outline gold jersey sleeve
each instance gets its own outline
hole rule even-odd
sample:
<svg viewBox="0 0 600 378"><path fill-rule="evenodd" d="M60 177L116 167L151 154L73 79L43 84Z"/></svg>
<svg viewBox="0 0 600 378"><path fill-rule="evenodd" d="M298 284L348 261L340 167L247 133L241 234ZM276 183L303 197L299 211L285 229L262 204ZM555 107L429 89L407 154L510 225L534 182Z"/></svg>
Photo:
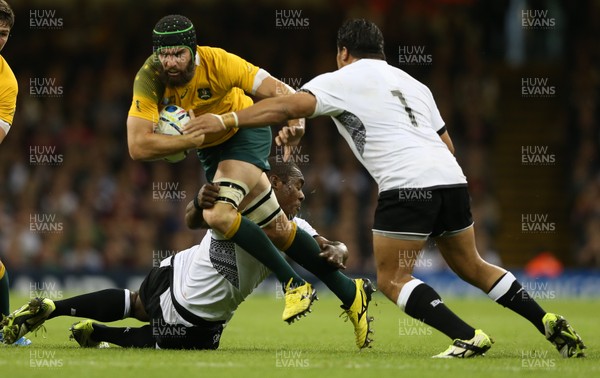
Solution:
<svg viewBox="0 0 600 378"><path fill-rule="evenodd" d="M0 119L12 126L14 116L16 109L16 103L18 91L18 84L15 76L8 64L2 56L0 56Z"/></svg>
<svg viewBox="0 0 600 378"><path fill-rule="evenodd" d="M159 80L160 63L154 56L148 58L136 76L134 84L133 99L129 112L130 116L138 117L155 122L161 109L168 105L176 105L188 110L194 110L194 114L198 115L208 113L221 114L242 109L252 105L254 101L245 93L251 93L258 68L241 58L222 49L202 46L198 46L195 59L196 64L193 79L185 85L180 87L167 87ZM227 131L207 135L202 148L220 144L227 140L236 133L238 129L232 129Z"/></svg>
<svg viewBox="0 0 600 378"><path fill-rule="evenodd" d="M152 121L154 123L158 121L159 105L165 91L165 85L160 81L159 76L160 63L155 55L151 55L145 62L136 75L133 88L133 100L128 115Z"/></svg>

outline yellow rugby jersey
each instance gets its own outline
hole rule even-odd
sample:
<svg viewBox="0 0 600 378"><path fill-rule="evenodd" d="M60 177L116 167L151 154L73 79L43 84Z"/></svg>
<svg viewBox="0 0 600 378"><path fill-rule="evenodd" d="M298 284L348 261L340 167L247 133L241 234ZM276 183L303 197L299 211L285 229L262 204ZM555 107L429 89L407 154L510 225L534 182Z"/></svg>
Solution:
<svg viewBox="0 0 600 378"><path fill-rule="evenodd" d="M4 58L0 55L0 119L9 124L12 125L15 112L18 89L18 84L13 72Z"/></svg>
<svg viewBox="0 0 600 378"><path fill-rule="evenodd" d="M160 63L156 55L150 56L136 75L133 92L133 99L129 112L129 116L142 118L153 122L157 122L159 111L167 105L176 105L188 110L193 109L196 115L207 113L221 114L242 109L251 106L254 101L244 93L252 91L255 76L259 68L249 63L243 59L222 49L197 45L197 55L200 64L196 66L193 79L182 87L168 88L160 81L159 76ZM220 133L208 134L202 148L217 145L227 140L239 130L235 128Z"/></svg>

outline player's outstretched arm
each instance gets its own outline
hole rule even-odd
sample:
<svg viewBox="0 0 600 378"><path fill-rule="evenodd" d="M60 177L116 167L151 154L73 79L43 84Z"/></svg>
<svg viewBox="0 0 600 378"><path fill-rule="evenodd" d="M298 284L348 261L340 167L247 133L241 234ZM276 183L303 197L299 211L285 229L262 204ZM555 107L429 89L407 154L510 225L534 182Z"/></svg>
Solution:
<svg viewBox="0 0 600 378"><path fill-rule="evenodd" d="M266 99L250 107L236 112L238 124L238 127L252 127L281 124L291 119L304 118L311 116L314 112L316 107L316 98L311 94L304 92L298 92L292 95Z"/></svg>
<svg viewBox="0 0 600 378"><path fill-rule="evenodd" d="M285 83L269 75L261 83L261 84L256 91L255 95L261 99L280 96L285 96L295 94L295 90ZM305 126L305 118L298 118L296 119L288 119L286 129L295 130L294 135L298 134L298 139L294 142L284 143L286 146L297 145L301 136L302 137ZM287 156L284 157L287 161Z"/></svg>
<svg viewBox="0 0 600 378"><path fill-rule="evenodd" d="M236 127L260 127L272 125L278 125L292 119L304 118L313 115L316 107L316 100L314 96L308 93L303 92L299 92L291 95L269 98L263 100L254 105L239 111L235 112L226 113L222 115L206 114L196 117L186 124L183 134L196 135L202 135L208 133L216 132Z"/></svg>

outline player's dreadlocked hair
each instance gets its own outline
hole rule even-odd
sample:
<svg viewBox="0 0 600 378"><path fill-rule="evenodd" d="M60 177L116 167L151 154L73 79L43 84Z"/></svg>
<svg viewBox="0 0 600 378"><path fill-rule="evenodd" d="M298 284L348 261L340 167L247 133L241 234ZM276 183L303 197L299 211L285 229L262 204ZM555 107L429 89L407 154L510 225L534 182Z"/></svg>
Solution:
<svg viewBox="0 0 600 378"><path fill-rule="evenodd" d="M271 169L268 174L269 176L272 175L278 176L280 180L285 183L289 180L290 176L294 169L300 171L299 167L293 161L289 160L287 162L283 161L283 156L271 156L268 160Z"/></svg>
<svg viewBox="0 0 600 378"><path fill-rule="evenodd" d="M186 17L179 15L169 15L160 19L155 26L153 30L153 48L154 52L158 52L161 48L181 46L188 48L194 57L196 50L196 35L193 23Z"/></svg>
<svg viewBox="0 0 600 378"><path fill-rule="evenodd" d="M12 28L14 24L14 12L5 0L0 0L0 24L4 24L10 28Z"/></svg>
<svg viewBox="0 0 600 378"><path fill-rule="evenodd" d="M354 19L346 21L339 29L337 36L337 48L339 50L345 47L351 55L357 58L385 59L384 46L384 40L383 35L377 25L364 19Z"/></svg>

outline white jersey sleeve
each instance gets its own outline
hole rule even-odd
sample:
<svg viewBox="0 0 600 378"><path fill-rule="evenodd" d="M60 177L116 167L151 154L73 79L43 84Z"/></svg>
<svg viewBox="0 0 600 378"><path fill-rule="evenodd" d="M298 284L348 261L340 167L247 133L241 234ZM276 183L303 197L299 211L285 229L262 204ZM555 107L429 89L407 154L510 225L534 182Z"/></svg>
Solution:
<svg viewBox="0 0 600 378"><path fill-rule="evenodd" d="M343 99L335 95L334 92L329 89L343 84L331 73L327 73L316 77L309 82L310 85L305 85L302 90L306 91L315 95L316 102L315 112L308 118L313 118L319 116L329 116L336 117L344 111Z"/></svg>

